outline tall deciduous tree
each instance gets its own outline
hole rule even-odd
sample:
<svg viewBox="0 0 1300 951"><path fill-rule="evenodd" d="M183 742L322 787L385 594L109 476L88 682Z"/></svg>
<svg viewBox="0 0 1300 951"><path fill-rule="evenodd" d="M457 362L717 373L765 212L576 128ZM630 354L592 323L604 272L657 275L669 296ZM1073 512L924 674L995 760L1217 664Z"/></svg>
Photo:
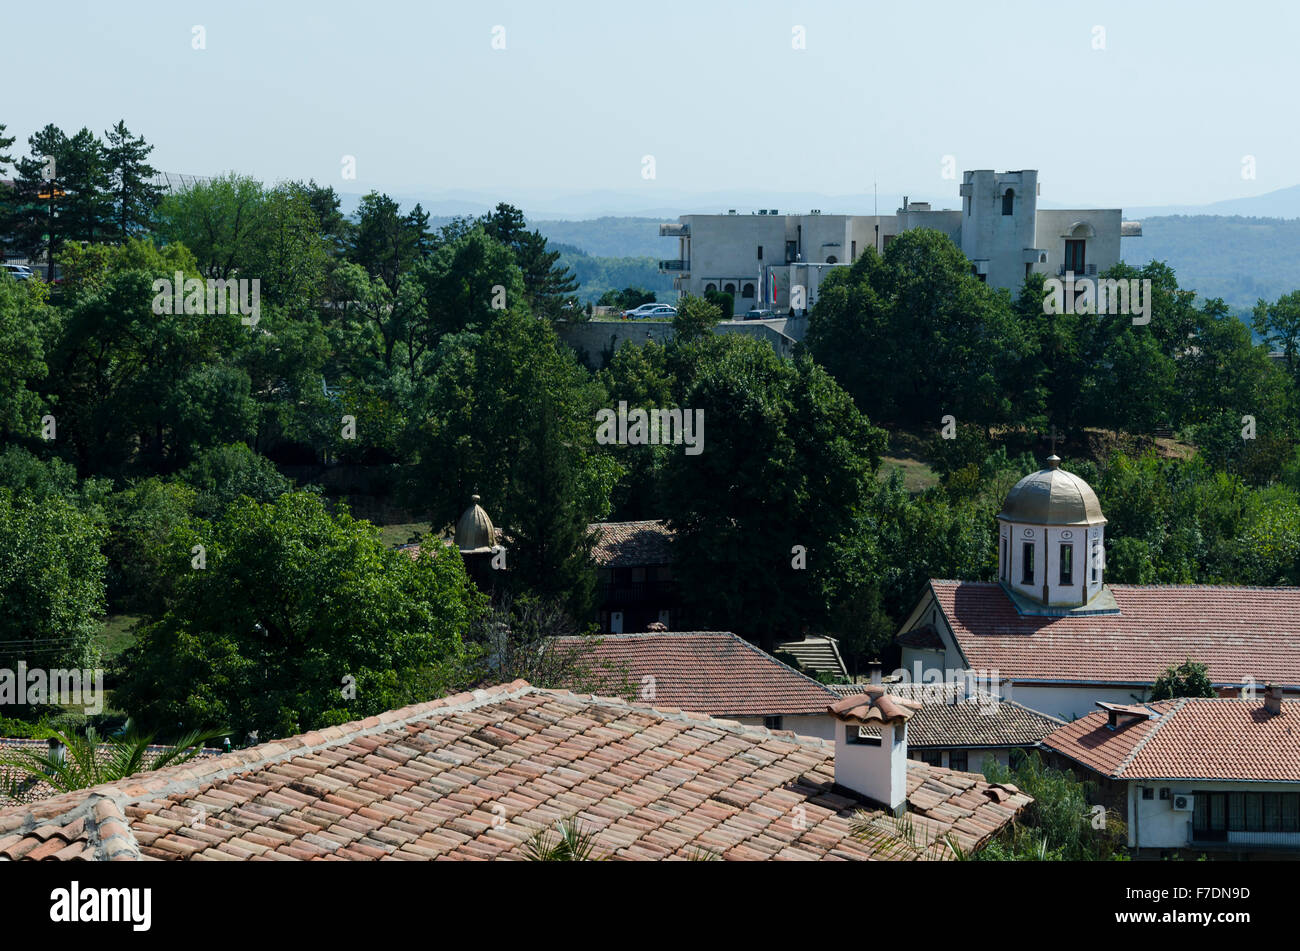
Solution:
<svg viewBox="0 0 1300 951"><path fill-rule="evenodd" d="M236 731L259 730L261 736L289 735L441 695L462 664L462 638L483 607L483 598L472 587L456 552L437 550L415 559L385 546L376 527L345 515L332 515L313 493L291 492L268 504L237 500L206 536L206 568L184 573L174 603L162 620L146 629L130 652L118 698L146 724L174 729L176 724L225 723Z"/></svg>
<svg viewBox="0 0 1300 951"><path fill-rule="evenodd" d="M776 639L797 635L804 625L826 623L823 592L839 569L833 551L851 529L853 513L861 503L886 443L885 433L870 424L843 389L821 367L806 357L785 362L765 343L734 335L703 340L693 356L697 374L677 398L684 416L703 413L702 452L669 452L664 491L666 510L676 535L673 560L685 603L695 622L744 634L770 648Z"/></svg>

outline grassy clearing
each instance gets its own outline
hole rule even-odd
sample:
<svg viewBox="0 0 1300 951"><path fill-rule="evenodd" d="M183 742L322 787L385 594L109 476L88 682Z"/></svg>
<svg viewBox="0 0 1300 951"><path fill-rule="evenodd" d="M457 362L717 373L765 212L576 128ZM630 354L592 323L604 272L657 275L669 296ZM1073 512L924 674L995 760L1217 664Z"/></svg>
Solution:
<svg viewBox="0 0 1300 951"><path fill-rule="evenodd" d="M417 533L426 539L430 534L430 527L428 522L407 522L379 526L381 537L385 544L390 547L397 547L409 543Z"/></svg>
<svg viewBox="0 0 1300 951"><path fill-rule="evenodd" d="M934 434L926 434L900 429L889 431L889 445L886 453L882 455L877 477L882 481L887 481L895 468L902 470L905 488L910 492L919 492L938 485L939 478L932 468L926 449L927 441Z"/></svg>
<svg viewBox="0 0 1300 951"><path fill-rule="evenodd" d="M135 642L136 636L133 628L142 620L138 616L119 614L106 616L95 640L104 662L114 659Z"/></svg>

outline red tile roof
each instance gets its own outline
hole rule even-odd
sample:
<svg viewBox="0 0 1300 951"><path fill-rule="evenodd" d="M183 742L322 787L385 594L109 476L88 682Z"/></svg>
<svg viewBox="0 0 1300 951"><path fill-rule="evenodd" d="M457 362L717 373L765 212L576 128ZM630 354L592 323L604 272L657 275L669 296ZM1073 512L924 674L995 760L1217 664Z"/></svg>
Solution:
<svg viewBox="0 0 1300 951"><path fill-rule="evenodd" d="M1300 701L1282 701L1282 715L1269 714L1260 700L1186 698L1144 705L1158 715L1156 719L1136 720L1122 716L1114 730L1108 726L1108 713L1100 710L1062 727L1043 739L1043 745L1114 779L1179 779L1273 781L1300 782Z"/></svg>
<svg viewBox="0 0 1300 951"><path fill-rule="evenodd" d="M833 743L677 711L540 689L518 681L299 736L0 811L0 859L281 860L345 860L520 859L531 836L569 818L594 837L595 856L626 860L683 859L705 852L731 860L792 859L952 858L945 836L971 851L1012 821L1030 799L1013 787L990 785L977 776L910 762L907 779L912 845L901 842L896 821L834 785ZM866 820L882 838L867 841L855 834L855 822Z"/></svg>
<svg viewBox="0 0 1300 951"><path fill-rule="evenodd" d="M997 583L932 580L930 586L971 669L989 670L1018 681L1149 684L1164 670L1189 658L1206 664L1213 683L1240 686L1247 676L1260 684L1300 685L1300 588L1263 588L1216 586L1109 586L1120 609L1120 614L1058 617L1022 616Z"/></svg>
<svg viewBox="0 0 1300 951"><path fill-rule="evenodd" d="M672 563L671 546L674 535L664 520L645 520L641 521L592 523L588 530L596 534L596 540L592 554L597 565L601 567L635 567L655 565L666 565Z"/></svg>
<svg viewBox="0 0 1300 951"><path fill-rule="evenodd" d="M837 698L826 687L730 632L662 632L557 639L564 649L581 649L600 692L621 693L625 681L642 700L725 717L748 717L826 713L827 706ZM644 688L653 684L653 697Z"/></svg>
<svg viewBox="0 0 1300 951"><path fill-rule="evenodd" d="M1020 748L1034 747L1046 736L1062 725L1063 721L1038 712L1011 701L980 692L968 696L962 684L921 684L885 684L890 695L920 700L920 707L908 721L908 749L931 748L984 748L997 747ZM846 697L866 689L866 685L832 685L831 689L838 696ZM868 735L878 735L878 731L867 729Z"/></svg>

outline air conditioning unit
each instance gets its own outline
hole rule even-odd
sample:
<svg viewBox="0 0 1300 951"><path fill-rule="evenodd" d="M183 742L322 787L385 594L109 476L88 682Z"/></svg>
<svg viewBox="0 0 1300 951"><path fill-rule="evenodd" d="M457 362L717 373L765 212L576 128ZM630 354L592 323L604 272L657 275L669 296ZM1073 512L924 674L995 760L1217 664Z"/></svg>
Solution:
<svg viewBox="0 0 1300 951"><path fill-rule="evenodd" d="M1187 812L1194 811L1194 795L1187 793L1174 793L1172 807L1173 811Z"/></svg>

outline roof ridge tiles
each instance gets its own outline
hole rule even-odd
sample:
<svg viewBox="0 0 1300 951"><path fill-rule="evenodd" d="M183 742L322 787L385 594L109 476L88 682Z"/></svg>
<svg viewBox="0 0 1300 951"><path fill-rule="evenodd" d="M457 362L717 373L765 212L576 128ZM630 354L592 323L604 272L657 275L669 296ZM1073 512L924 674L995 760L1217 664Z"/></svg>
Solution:
<svg viewBox="0 0 1300 951"><path fill-rule="evenodd" d="M385 732L393 726L420 720L435 712L463 712L496 702L525 695L536 690L527 681L519 679L509 683L478 689L412 705L337 726L275 740L249 748L206 759L196 769L195 760L72 791L32 804L16 804L0 809L0 831L4 828L3 818L8 814L26 813L30 820L41 819L44 825L62 815L74 820L92 797L111 797L124 806L152 799L160 799L177 792L246 772L257 766L269 766L308 751L318 751L378 732Z"/></svg>
<svg viewBox="0 0 1300 951"><path fill-rule="evenodd" d="M1145 705L1158 715L1149 719L1154 719L1154 724L1141 739L1136 742L1133 747L1112 774L1116 778L1121 777L1127 767L1130 766L1141 750L1156 734L1165 723L1171 721L1177 713L1186 703L1189 698L1180 698L1166 711L1155 711L1149 701Z"/></svg>

